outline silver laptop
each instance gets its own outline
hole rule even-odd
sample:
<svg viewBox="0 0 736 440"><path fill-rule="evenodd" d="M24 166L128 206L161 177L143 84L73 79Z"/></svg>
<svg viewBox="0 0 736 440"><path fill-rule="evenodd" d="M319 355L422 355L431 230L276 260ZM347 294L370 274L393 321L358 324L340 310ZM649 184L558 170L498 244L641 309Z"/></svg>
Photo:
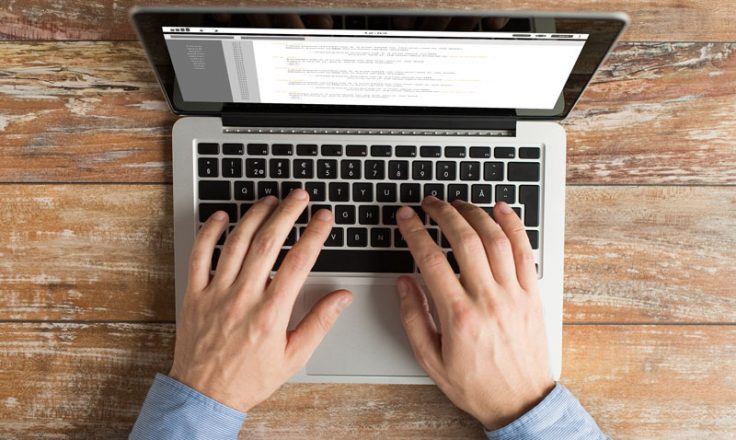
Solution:
<svg viewBox="0 0 736 440"><path fill-rule="evenodd" d="M293 377L294 382L399 383L432 383L414 359L399 318L395 281L398 275L418 272L396 225L395 212L401 205L413 205L457 271L452 251L435 223L421 212L420 201L426 195L470 201L489 211L498 200L510 203L524 223L534 251L541 288L552 375L557 379L561 373L566 134L558 122L568 114L628 21L623 14L569 14L443 11L140 8L132 11L132 19L172 111L183 116L174 124L172 137L175 244L176 306L179 311L186 287L188 255L199 226L217 209L228 212L233 225L258 198L271 194L282 197L298 186L307 189L312 200L285 243L275 270L316 209L331 208L337 221L294 308L290 326L294 326L323 295L340 287L354 291L354 299L303 370Z"/></svg>

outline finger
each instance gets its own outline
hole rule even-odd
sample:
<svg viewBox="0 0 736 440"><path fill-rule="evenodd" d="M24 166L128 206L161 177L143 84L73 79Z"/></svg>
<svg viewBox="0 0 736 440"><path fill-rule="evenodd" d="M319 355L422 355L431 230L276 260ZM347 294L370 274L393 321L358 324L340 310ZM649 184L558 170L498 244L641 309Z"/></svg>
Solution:
<svg viewBox="0 0 736 440"><path fill-rule="evenodd" d="M449 312L451 302L467 299L463 288L452 269L445 255L428 233L425 227L412 208L402 207L397 212L396 217L399 228L418 267L440 313L442 322Z"/></svg>
<svg viewBox="0 0 736 440"><path fill-rule="evenodd" d="M429 216L437 222L443 235L449 241L461 272L463 285L476 286L483 286L493 279L487 256L482 242L478 234L468 223L453 206L434 197L428 197L423 200L422 207Z"/></svg>
<svg viewBox="0 0 736 440"><path fill-rule="evenodd" d="M295 370L304 366L325 336L332 327L341 313L352 301L352 292L345 290L338 290L329 294L320 300L303 319L289 336L286 348L286 356Z"/></svg>
<svg viewBox="0 0 736 440"><path fill-rule="evenodd" d="M399 278L397 282L397 288L400 300L400 310L401 320L413 351L418 362L430 376L434 379L436 375L442 371L441 343L436 325L430 313L427 298L418 285L415 279L411 277L405 276Z"/></svg>
<svg viewBox="0 0 736 440"><path fill-rule="evenodd" d="M228 225L228 216L226 212L222 211L217 211L210 216L198 233L195 239L190 256L189 264L188 287L194 291L201 291L208 285L210 269L212 262L212 257L217 241Z"/></svg>
<svg viewBox="0 0 736 440"><path fill-rule="evenodd" d="M277 301L283 301L289 305L282 308L289 313L284 317L288 320L292 307L301 288L308 276L331 230L333 219L331 212L325 208L317 211L295 245L287 253L281 265L273 278L269 290Z"/></svg>
<svg viewBox="0 0 736 440"><path fill-rule="evenodd" d="M510 242L506 235L498 224L483 210L471 204L460 201L453 202L458 211L478 234L484 246L490 265L492 274L497 282L502 283L517 282L517 278L512 250Z"/></svg>
<svg viewBox="0 0 736 440"><path fill-rule="evenodd" d="M244 258L255 234L276 207L278 200L272 196L268 196L256 202L250 209L248 209L235 228L229 235L223 247L216 272L213 281L215 284L230 286L237 276L243 263Z"/></svg>
<svg viewBox="0 0 736 440"><path fill-rule="evenodd" d="M509 240L512 251L515 264L515 272L519 283L526 291L537 285L537 277L534 258L532 249L522 221L511 208L509 205L503 202L498 202L494 209L494 217L502 229Z"/></svg>
<svg viewBox="0 0 736 440"><path fill-rule="evenodd" d="M251 285L260 288L269 276L281 249L288 235L298 218L304 210L309 200L308 193L299 187L292 191L278 206L271 215L264 222L263 226L257 231L251 243L236 282L241 286Z"/></svg>

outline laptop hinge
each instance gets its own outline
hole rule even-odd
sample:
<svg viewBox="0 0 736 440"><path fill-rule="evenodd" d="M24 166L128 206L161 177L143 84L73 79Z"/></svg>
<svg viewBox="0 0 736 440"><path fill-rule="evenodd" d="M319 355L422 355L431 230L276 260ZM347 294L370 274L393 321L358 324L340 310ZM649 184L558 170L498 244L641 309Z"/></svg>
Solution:
<svg viewBox="0 0 736 440"><path fill-rule="evenodd" d="M355 114L324 114L254 113L227 113L222 115L222 122L224 127L284 127L317 128L328 127L332 128L395 129L422 130L489 130L510 132L515 135L517 118L510 116L424 115L391 115L383 114L377 115Z"/></svg>

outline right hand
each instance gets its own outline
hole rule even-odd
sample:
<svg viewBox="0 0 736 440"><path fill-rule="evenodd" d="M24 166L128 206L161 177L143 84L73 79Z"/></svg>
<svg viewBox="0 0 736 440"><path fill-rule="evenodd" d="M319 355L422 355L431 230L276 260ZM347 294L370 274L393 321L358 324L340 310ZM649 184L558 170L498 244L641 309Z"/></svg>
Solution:
<svg viewBox="0 0 736 440"><path fill-rule="evenodd" d="M424 291L413 277L405 276L398 279L402 321L418 362L453 403L480 421L487 430L495 430L511 423L539 403L555 386L549 372L542 309L532 250L521 221L506 203L498 203L494 209L495 222L484 210L464 202L447 203L429 196L422 203L423 210L438 223L443 234L450 242L462 275L457 278L442 251L432 239L412 208L402 207L397 214L399 227L419 268L437 310L441 332L432 318Z"/></svg>

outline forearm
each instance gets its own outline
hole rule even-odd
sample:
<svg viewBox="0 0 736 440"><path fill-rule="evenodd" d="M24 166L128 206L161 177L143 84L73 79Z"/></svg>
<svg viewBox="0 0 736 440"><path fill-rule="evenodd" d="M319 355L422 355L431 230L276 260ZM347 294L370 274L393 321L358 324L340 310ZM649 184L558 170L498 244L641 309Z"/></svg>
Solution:
<svg viewBox="0 0 736 440"><path fill-rule="evenodd" d="M179 439L195 440L202 439L236 439L246 417L245 413L237 411L206 396L168 376L157 374L153 384L150 389L137 420L129 437L131 440L154 439L158 440Z"/></svg>
<svg viewBox="0 0 736 440"><path fill-rule="evenodd" d="M500 429L486 433L488 440L539 440L552 439L581 440L600 440L607 439L595 422L578 401L563 385L557 383L555 387L545 399L514 422Z"/></svg>

